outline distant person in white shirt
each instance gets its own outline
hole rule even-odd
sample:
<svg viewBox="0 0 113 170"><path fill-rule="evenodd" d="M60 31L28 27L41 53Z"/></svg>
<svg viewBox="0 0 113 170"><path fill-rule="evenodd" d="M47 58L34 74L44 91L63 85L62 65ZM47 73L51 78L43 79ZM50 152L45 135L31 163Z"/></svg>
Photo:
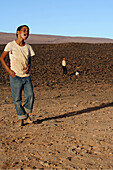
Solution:
<svg viewBox="0 0 113 170"><path fill-rule="evenodd" d="M26 122L31 123L33 123L32 122L29 116L29 115L32 111L34 99L33 87L32 84L29 71L31 62L31 57L35 55L35 54L32 48L29 44L25 43L25 40L28 38L29 34L29 28L27 25L23 25L18 27L16 33L17 39L10 42L6 45L4 50L0 58L2 64L10 76L10 83L12 95L15 106L17 112L17 116L20 121L21 119L21 126L25 125L24 124L24 120L29 120ZM10 63L10 69L8 66L5 61L5 59L7 55L9 55ZM22 92L23 88L24 90L25 101L23 105L22 104Z"/></svg>
<svg viewBox="0 0 113 170"><path fill-rule="evenodd" d="M66 61L66 59L64 57L62 61L63 74L63 75L67 74Z"/></svg>

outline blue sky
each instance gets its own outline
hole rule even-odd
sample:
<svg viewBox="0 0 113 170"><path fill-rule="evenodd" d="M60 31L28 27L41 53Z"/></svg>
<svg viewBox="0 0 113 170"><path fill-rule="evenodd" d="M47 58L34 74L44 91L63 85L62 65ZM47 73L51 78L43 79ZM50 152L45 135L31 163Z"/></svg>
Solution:
<svg viewBox="0 0 113 170"><path fill-rule="evenodd" d="M17 27L23 24L27 24L30 28L30 33L33 34L55 35L68 36L72 36L77 37L75 36L86 37L94 37L109 38L113 39L113 0L2 0L0 3L0 32L2 32L15 33Z"/></svg>

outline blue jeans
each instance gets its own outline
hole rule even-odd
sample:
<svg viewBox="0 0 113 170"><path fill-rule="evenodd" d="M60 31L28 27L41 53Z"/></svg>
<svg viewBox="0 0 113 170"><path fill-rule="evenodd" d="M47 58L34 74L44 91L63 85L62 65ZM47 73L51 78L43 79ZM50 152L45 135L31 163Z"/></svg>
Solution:
<svg viewBox="0 0 113 170"><path fill-rule="evenodd" d="M20 77L16 76L12 78L10 75L10 83L12 95L15 106L17 113L18 120L19 119L26 119L27 117L27 113L31 113L33 108L34 97L33 88L32 84L31 79L30 77ZM25 103L22 106L22 90L24 90Z"/></svg>

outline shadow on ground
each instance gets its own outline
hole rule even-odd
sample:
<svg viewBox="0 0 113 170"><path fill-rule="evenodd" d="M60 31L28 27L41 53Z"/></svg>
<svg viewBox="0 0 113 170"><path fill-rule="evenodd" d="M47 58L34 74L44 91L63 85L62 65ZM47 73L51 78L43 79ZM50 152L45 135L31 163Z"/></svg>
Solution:
<svg viewBox="0 0 113 170"><path fill-rule="evenodd" d="M39 124L43 122L44 121L52 120L64 118L69 117L75 116L86 113L90 113L90 112L99 110L104 108L113 106L113 102L109 103L105 103L107 104L103 103L101 105L93 107L91 107L78 111L69 112L62 115L50 117L44 119L40 119L40 120L38 119L32 123L36 124Z"/></svg>

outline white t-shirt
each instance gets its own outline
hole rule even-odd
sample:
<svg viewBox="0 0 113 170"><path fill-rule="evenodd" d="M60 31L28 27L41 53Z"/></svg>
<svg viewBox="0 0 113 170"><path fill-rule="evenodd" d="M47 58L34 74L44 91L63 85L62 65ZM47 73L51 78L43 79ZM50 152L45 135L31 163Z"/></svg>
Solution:
<svg viewBox="0 0 113 170"><path fill-rule="evenodd" d="M64 60L62 60L62 66L66 66L66 61Z"/></svg>
<svg viewBox="0 0 113 170"><path fill-rule="evenodd" d="M10 42L5 46L5 47L4 51L8 51L9 52L10 64L10 69L14 71L16 75L16 76L23 77L27 77L31 74L27 73L29 74L25 74L25 69L27 66L29 62L29 57L34 56L35 54L32 48L29 44L24 44L26 45L22 47L17 44L15 40Z"/></svg>

